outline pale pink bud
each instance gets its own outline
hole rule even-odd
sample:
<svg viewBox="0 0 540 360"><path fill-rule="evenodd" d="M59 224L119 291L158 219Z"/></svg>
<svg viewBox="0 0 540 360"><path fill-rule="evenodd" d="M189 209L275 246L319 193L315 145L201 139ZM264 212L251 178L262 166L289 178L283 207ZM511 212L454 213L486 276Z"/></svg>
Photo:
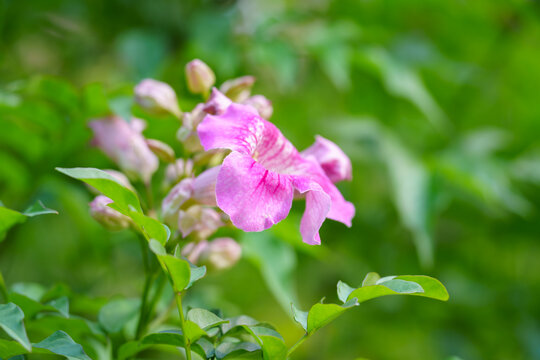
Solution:
<svg viewBox="0 0 540 360"><path fill-rule="evenodd" d="M198 205L194 205L184 211L180 209L178 219L178 228L181 232L183 237L185 237L192 233L196 233L199 238L205 239L214 233L220 227L224 225L219 214L216 210L210 207L205 207Z"/></svg>
<svg viewBox="0 0 540 360"><path fill-rule="evenodd" d="M220 91L227 97L233 101L241 103L249 97L251 93L251 90L255 82L255 77L251 76L245 76L225 81L220 87Z"/></svg>
<svg viewBox="0 0 540 360"><path fill-rule="evenodd" d="M176 158L174 151L169 145L161 141L154 139L147 139L146 142L151 151L156 155L162 160L166 162L175 162Z"/></svg>
<svg viewBox="0 0 540 360"><path fill-rule="evenodd" d="M191 242L187 244L183 247L181 252L182 256L186 257L192 264L197 264L201 255L206 248L207 248L209 244L207 240L201 240L203 241L195 242Z"/></svg>
<svg viewBox="0 0 540 360"><path fill-rule="evenodd" d="M170 186L172 184L176 184L181 178L186 177L191 175L193 170L193 161L190 159L185 160L183 159L177 159L174 163L170 164L166 167L165 174L165 182L166 186Z"/></svg>
<svg viewBox="0 0 540 360"><path fill-rule="evenodd" d="M138 104L149 111L155 113L159 113L168 112L178 117L180 117L182 113L179 107L175 91L166 83L151 79L143 79L135 88L135 99Z"/></svg>
<svg viewBox="0 0 540 360"><path fill-rule="evenodd" d="M204 110L205 105L201 103L196 105L194 109L190 112L184 114L183 121L183 127L185 127L191 130L195 130L200 122L202 122L203 119L206 114Z"/></svg>
<svg viewBox="0 0 540 360"><path fill-rule="evenodd" d="M320 165L330 180L335 183L344 180L352 180L352 167L351 162L347 155L334 143L318 135L314 144L310 147L302 152L302 156L314 158Z"/></svg>
<svg viewBox="0 0 540 360"><path fill-rule="evenodd" d="M272 102L262 95L255 95L243 101L243 104L251 106L255 108L261 117L268 120L273 114L273 109Z"/></svg>
<svg viewBox="0 0 540 360"><path fill-rule="evenodd" d="M241 257L242 249L238 243L231 238L223 237L225 238L217 238L209 242L208 246L202 249L199 259L200 263L209 265L209 267L217 270L221 270L229 268L236 264Z"/></svg>
<svg viewBox="0 0 540 360"><path fill-rule="evenodd" d="M194 179L188 178L183 180L171 189L167 196L164 199L162 203L162 216L165 221L170 224L176 225L177 214L180 208L186 201L192 197L193 193L193 185Z"/></svg>
<svg viewBox="0 0 540 360"><path fill-rule="evenodd" d="M190 92L197 94L207 94L215 82L215 75L209 66L202 61L198 59L194 59L186 65L185 69L188 88L189 88Z"/></svg>
<svg viewBox="0 0 540 360"><path fill-rule="evenodd" d="M221 166L217 166L206 170L198 176L195 179L193 183L193 197L197 202L201 204L213 206L217 206L215 190L217 177Z"/></svg>
<svg viewBox="0 0 540 360"><path fill-rule="evenodd" d="M93 130L94 136L92 143L97 146L104 152L130 177L138 177L146 183L150 181L152 175L157 169L159 164L158 159L149 148L141 132L144 127L144 121L135 118L129 123L116 116L95 120L89 123L89 127Z"/></svg>
<svg viewBox="0 0 540 360"><path fill-rule="evenodd" d="M203 108L204 112L208 114L216 115L220 115L224 113L227 108L232 104L232 101L228 98L225 95L215 88L212 88L212 92L211 95L206 103Z"/></svg>
<svg viewBox="0 0 540 360"><path fill-rule="evenodd" d="M130 223L130 219L126 216L108 206L107 205L113 202L111 199L103 195L98 195L93 201L89 203L90 211L91 216L102 225L106 228L110 230L120 230L129 227Z"/></svg>

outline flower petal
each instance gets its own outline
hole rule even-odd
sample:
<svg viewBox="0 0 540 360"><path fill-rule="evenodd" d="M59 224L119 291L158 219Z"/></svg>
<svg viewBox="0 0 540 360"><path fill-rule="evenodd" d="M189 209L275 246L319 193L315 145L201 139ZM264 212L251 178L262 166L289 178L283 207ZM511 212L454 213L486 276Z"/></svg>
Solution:
<svg viewBox="0 0 540 360"><path fill-rule="evenodd" d="M321 166L325 173L332 182L335 183L345 180L352 180L352 166L349 157L333 142L318 135L314 144L300 153L305 157L313 156Z"/></svg>
<svg viewBox="0 0 540 360"><path fill-rule="evenodd" d="M305 193L306 204L305 211L302 218L300 226L300 231L304 242L310 245L320 245L321 242L319 232L320 228L331 208L331 199L329 195L325 193L321 186L307 177L299 176L294 178L293 182L294 188L301 193Z"/></svg>
<svg viewBox="0 0 540 360"><path fill-rule="evenodd" d="M266 169L250 157L237 152L233 152L225 158L218 176L216 186L216 197L218 206L228 215L235 226L245 231L261 231L267 229L285 218L290 211L294 192L290 176L276 173Z"/></svg>

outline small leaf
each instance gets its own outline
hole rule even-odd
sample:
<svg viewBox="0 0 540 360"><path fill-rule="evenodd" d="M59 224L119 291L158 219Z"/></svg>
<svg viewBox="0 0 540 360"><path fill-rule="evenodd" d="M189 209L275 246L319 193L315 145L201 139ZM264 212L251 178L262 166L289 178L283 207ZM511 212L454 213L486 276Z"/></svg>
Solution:
<svg viewBox="0 0 540 360"><path fill-rule="evenodd" d="M186 317L188 320L192 321L198 325L201 329L206 330L219 325L230 322L227 320L222 319L215 314L207 310L198 308L194 308L189 310Z"/></svg>
<svg viewBox="0 0 540 360"><path fill-rule="evenodd" d="M369 272L365 277L362 283L362 287L366 286L375 285L378 280L380 279L380 275L378 273L374 272Z"/></svg>
<svg viewBox="0 0 540 360"><path fill-rule="evenodd" d="M269 336L259 336L263 344L262 347L264 358L266 360L282 360L286 359L287 352L287 348L283 341L277 337Z"/></svg>
<svg viewBox="0 0 540 360"><path fill-rule="evenodd" d="M388 280L379 284L382 285L398 293L403 294L423 293L424 291L422 287L418 284L414 282L397 279L391 279L393 280Z"/></svg>
<svg viewBox="0 0 540 360"><path fill-rule="evenodd" d="M23 214L26 216L31 217L39 215L48 214L58 214L58 211L45 207L43 203L42 202L38 200L24 211Z"/></svg>
<svg viewBox="0 0 540 360"><path fill-rule="evenodd" d="M344 282L340 281L339 281L337 285L337 290L338 298L344 303L346 303L349 295L353 290L356 290Z"/></svg>
<svg viewBox="0 0 540 360"><path fill-rule="evenodd" d="M169 330L161 332L150 334L145 336L141 341L141 345L169 345L181 347L185 347L184 338L181 331L173 330Z"/></svg>
<svg viewBox="0 0 540 360"><path fill-rule="evenodd" d="M0 205L0 243L4 239L7 232L10 228L19 223L26 221L26 217L22 214L16 211L7 208Z"/></svg>
<svg viewBox="0 0 540 360"><path fill-rule="evenodd" d="M293 315L294 320L299 324L301 325L303 329L307 332L308 314L308 312L297 309L294 305L295 304L291 304Z"/></svg>
<svg viewBox="0 0 540 360"><path fill-rule="evenodd" d="M6 304L0 304L0 327L12 338L22 345L26 350L31 351L31 345L26 332L23 321L24 317L24 313L19 307L12 303Z"/></svg>
<svg viewBox="0 0 540 360"><path fill-rule="evenodd" d="M98 316L98 321L108 333L115 333L120 331L124 326L128 322L137 316L140 305L140 299L116 299L109 302L100 309Z"/></svg>
<svg viewBox="0 0 540 360"><path fill-rule="evenodd" d="M246 352L253 352L261 349L261 347L257 344L249 342L223 342L216 347L215 354L216 358L220 360L224 358L229 355L237 353Z"/></svg>
<svg viewBox="0 0 540 360"><path fill-rule="evenodd" d="M46 304L58 310L64 317L68 318L69 316L69 301L67 297L63 296L61 297L53 300Z"/></svg>
<svg viewBox="0 0 540 360"><path fill-rule="evenodd" d="M56 354L65 356L70 359L87 360L91 360L85 353L81 345L74 342L72 338L69 335L62 331L57 331L50 336L37 344L33 344L33 347L36 348L45 349L51 352Z"/></svg>
<svg viewBox="0 0 540 360"><path fill-rule="evenodd" d="M188 339L190 344L191 343L195 343L197 340L203 336L207 336L208 334L195 323L195 322L188 320L184 322L184 327L185 335Z"/></svg>
<svg viewBox="0 0 540 360"><path fill-rule="evenodd" d="M341 306L334 304L326 304L318 303L314 305L310 310L308 316L307 330L308 334L310 334L324 326L335 319L345 311L354 306L358 306L358 302L354 299L346 303Z"/></svg>
<svg viewBox="0 0 540 360"><path fill-rule="evenodd" d="M200 266L200 267L190 264L190 272L191 270L190 276L190 280L188 285L185 289L190 288L193 284L195 282L202 278L206 275L206 266Z"/></svg>
<svg viewBox="0 0 540 360"><path fill-rule="evenodd" d="M0 359L11 359L14 357L18 355L25 354L29 351L24 348L24 347L17 342L15 341L0 339Z"/></svg>
<svg viewBox="0 0 540 360"><path fill-rule="evenodd" d="M158 257L162 262L171 278L173 286L175 292L180 292L186 288L189 285L191 276L190 271L190 266L188 262L184 260L175 257L171 255L159 255Z"/></svg>

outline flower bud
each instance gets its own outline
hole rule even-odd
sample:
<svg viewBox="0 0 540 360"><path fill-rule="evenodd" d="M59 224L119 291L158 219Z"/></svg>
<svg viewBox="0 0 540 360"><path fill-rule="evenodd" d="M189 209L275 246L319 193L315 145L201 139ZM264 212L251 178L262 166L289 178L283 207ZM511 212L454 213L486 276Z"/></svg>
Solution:
<svg viewBox="0 0 540 360"><path fill-rule="evenodd" d="M227 97L233 101L241 103L249 97L251 93L251 90L255 82L255 77L251 76L244 76L238 78L225 81L220 87L220 91Z"/></svg>
<svg viewBox="0 0 540 360"><path fill-rule="evenodd" d="M204 240L197 242L191 242L187 244L182 248L181 255L185 257L193 264L197 264L202 253L208 246L208 241Z"/></svg>
<svg viewBox="0 0 540 360"><path fill-rule="evenodd" d="M106 205L114 202L111 199L103 195L98 195L93 201L89 203L90 211L91 216L102 225L106 228L110 230L120 230L129 227L130 223L130 219L126 216Z"/></svg>
<svg viewBox="0 0 540 360"><path fill-rule="evenodd" d="M273 113L273 109L272 102L262 95L255 95L251 97L242 102L246 105L249 105L255 108L261 117L268 120Z"/></svg>
<svg viewBox="0 0 540 360"><path fill-rule="evenodd" d="M194 59L186 65L185 69L188 88L189 88L190 92L197 94L207 94L215 82L215 77L214 73L207 64L198 59Z"/></svg>
<svg viewBox="0 0 540 360"><path fill-rule="evenodd" d="M229 268L236 264L241 257L242 249L238 243L231 238L223 237L225 238L217 238L209 242L207 246L202 249L199 259L200 263L208 265L209 267L217 270L221 270Z"/></svg>
<svg viewBox="0 0 540 360"><path fill-rule="evenodd" d="M317 161L328 177L334 184L343 180L352 180L352 167L351 162L347 155L334 143L318 135L314 144L300 154L305 157L312 157Z"/></svg>
<svg viewBox="0 0 540 360"><path fill-rule="evenodd" d="M122 172L115 170L109 169L104 170L104 171L115 178L120 184L129 189L133 191L135 191L129 180Z"/></svg>
<svg viewBox="0 0 540 360"><path fill-rule="evenodd" d="M166 187L171 186L169 185L176 184L181 178L187 177L191 175L193 170L193 161L190 159L185 160L183 159L178 159L173 163L168 165L165 171L165 183Z"/></svg>
<svg viewBox="0 0 540 360"><path fill-rule="evenodd" d="M133 118L129 123L117 116L107 117L89 122L89 126L94 132L93 144L101 149L106 154L130 177L138 177L146 183L150 181L152 175L157 169L159 164L158 159L149 148L142 134L145 124L143 120Z"/></svg>
<svg viewBox="0 0 540 360"><path fill-rule="evenodd" d="M202 173L196 177L193 183L193 199L197 201L200 204L212 206L217 206L215 190L217 177L221 166L217 166L206 170Z"/></svg>
<svg viewBox="0 0 540 360"><path fill-rule="evenodd" d="M214 233L220 227L224 225L219 214L216 210L210 207L205 207L198 205L194 205L187 209L186 211L180 210L178 220L178 228L182 234L183 237L187 237L190 233L197 233L198 238L205 239Z"/></svg>
<svg viewBox="0 0 540 360"><path fill-rule="evenodd" d="M151 79L143 79L135 88L135 100L140 106L153 113L159 113L168 112L178 117L180 117L182 113L179 107L175 91L166 83Z"/></svg>
<svg viewBox="0 0 540 360"><path fill-rule="evenodd" d="M165 221L169 224L176 225L177 214L180 208L186 201L192 197L193 191L193 185L194 179L188 178L183 180L171 189L167 196L164 199L162 203L162 216Z"/></svg>
<svg viewBox="0 0 540 360"><path fill-rule="evenodd" d="M165 143L155 139L147 139L146 142L150 150L162 160L170 163L175 162L176 158L174 151L169 145Z"/></svg>
<svg viewBox="0 0 540 360"><path fill-rule="evenodd" d="M183 127L185 127L191 130L196 130L196 129L199 124L204 118L206 114L204 110L205 105L201 103L196 105L194 109L190 112L184 114L183 121Z"/></svg>
<svg viewBox="0 0 540 360"><path fill-rule="evenodd" d="M204 112L208 114L216 115L220 115L225 112L225 111L232 102L229 98L228 99L225 95L215 88L212 88L212 92L211 95L206 103L203 108Z"/></svg>

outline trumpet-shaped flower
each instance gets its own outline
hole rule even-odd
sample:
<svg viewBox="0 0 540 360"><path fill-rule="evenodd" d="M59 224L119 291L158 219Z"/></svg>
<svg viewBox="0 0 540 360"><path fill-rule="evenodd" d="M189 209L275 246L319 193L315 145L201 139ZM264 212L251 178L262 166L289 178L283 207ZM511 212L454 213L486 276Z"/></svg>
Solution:
<svg viewBox="0 0 540 360"><path fill-rule="evenodd" d="M232 104L219 116L207 115L199 126L198 131L201 143L206 151L219 148L232 150L230 154L225 158L216 179L216 198L218 206L229 216L234 225L245 231L261 231L269 228L285 218L289 213L295 193L303 195L306 200L306 207L300 226L303 241L309 244L320 244L319 230L324 220L328 218L339 221L350 227L355 207L346 201L315 159L310 156L304 158L273 124L261 118L253 107L239 104Z"/></svg>
<svg viewBox="0 0 540 360"><path fill-rule="evenodd" d="M330 180L335 183L345 180L352 180L352 169L351 162L347 155L333 142L318 135L314 144L300 153L305 157L313 156L320 165Z"/></svg>

